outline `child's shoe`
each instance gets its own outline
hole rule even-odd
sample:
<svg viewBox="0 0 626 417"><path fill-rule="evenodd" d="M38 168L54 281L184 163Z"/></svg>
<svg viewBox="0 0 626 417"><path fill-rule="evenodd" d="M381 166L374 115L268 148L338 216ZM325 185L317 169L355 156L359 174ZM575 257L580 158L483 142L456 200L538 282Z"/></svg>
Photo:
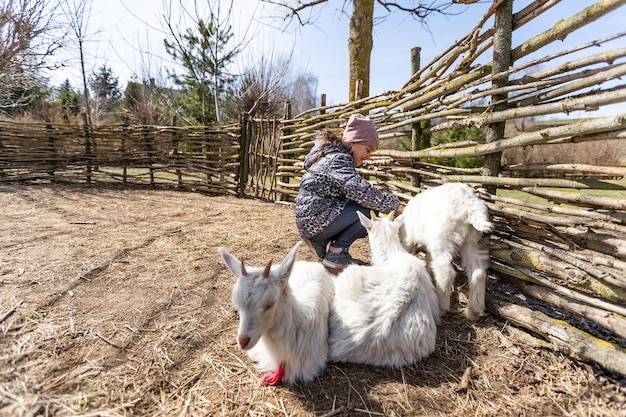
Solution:
<svg viewBox="0 0 626 417"><path fill-rule="evenodd" d="M303 241L308 247L316 256L320 261L323 261L327 253L327 250L328 242L321 242L313 241L309 239L303 239Z"/></svg>
<svg viewBox="0 0 626 417"><path fill-rule="evenodd" d="M324 258L322 262L323 265L329 268L340 270L344 270L347 266L355 264L358 265L362 264L362 262L358 260L351 257L347 249L337 248L331 245Z"/></svg>

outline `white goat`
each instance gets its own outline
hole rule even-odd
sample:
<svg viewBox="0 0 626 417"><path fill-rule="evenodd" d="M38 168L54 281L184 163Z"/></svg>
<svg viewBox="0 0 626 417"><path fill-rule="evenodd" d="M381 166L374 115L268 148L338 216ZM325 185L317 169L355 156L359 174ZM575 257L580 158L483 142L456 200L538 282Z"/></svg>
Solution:
<svg viewBox="0 0 626 417"><path fill-rule="evenodd" d="M400 217L404 218L400 233L402 243L409 252L421 248L426 250L428 263L434 278L441 312L445 314L450 308L450 299L456 273L452 264L455 255L460 254L463 266L469 282L469 298L465 316L474 322L484 313L486 278L489 259L488 251L480 248L479 242L482 234L491 230L493 226L489 219L487 206L476 195L471 187L462 183L447 183L427 190L415 196L409 201Z"/></svg>
<svg viewBox="0 0 626 417"><path fill-rule="evenodd" d="M371 252L372 266L350 265L335 278L335 297L332 304L329 322L329 361L358 363L380 366L399 367L412 364L434 352L439 312L434 286L423 261L404 250L399 239L399 221L392 221L393 213L387 218L377 218L372 211L372 220L358 213L361 222L368 231Z"/></svg>
<svg viewBox="0 0 626 417"><path fill-rule="evenodd" d="M223 248L218 248L226 264L237 278L232 295L233 302L240 316L237 340L240 348L246 351L261 371L272 371L261 378L259 385L275 385L283 382L288 384L310 381L322 372L326 364L328 351L328 316L334 290L332 279L321 264L301 261L294 262L301 242L297 242L279 266L271 267L271 261L264 267L249 268Z"/></svg>

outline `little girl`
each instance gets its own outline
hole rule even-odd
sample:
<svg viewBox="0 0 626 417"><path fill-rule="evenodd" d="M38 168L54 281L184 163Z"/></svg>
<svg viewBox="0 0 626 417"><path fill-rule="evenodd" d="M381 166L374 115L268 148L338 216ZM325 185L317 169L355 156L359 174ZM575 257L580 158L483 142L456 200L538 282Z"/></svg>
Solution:
<svg viewBox="0 0 626 417"><path fill-rule="evenodd" d="M361 224L356 213L358 210L369 217L370 210L387 213L393 211L400 215L402 211L399 199L373 186L366 180L360 176L356 169L378 148L379 140L374 124L367 118L359 114L352 114L349 119L341 139L326 128L318 133L316 143L305 159L305 167L307 171L302 177L295 210L296 224L301 237L326 267L340 270L358 261L352 258L348 251L354 240L367 237L367 231Z"/></svg>

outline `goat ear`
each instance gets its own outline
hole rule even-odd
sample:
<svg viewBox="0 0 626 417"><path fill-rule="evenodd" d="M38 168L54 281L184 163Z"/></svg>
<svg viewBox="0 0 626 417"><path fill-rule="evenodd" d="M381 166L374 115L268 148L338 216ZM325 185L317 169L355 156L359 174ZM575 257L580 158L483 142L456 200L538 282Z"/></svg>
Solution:
<svg viewBox="0 0 626 417"><path fill-rule="evenodd" d="M298 241L292 248L286 256L278 267L278 277L281 281L284 287L288 280L295 262L297 253L302 242Z"/></svg>
<svg viewBox="0 0 626 417"><path fill-rule="evenodd" d="M405 218L403 214L401 214L395 218L394 221L396 223L398 223L401 227L404 224Z"/></svg>
<svg viewBox="0 0 626 417"><path fill-rule="evenodd" d="M375 221L377 217L375 212L372 210L370 210L370 217L372 221Z"/></svg>
<svg viewBox="0 0 626 417"><path fill-rule="evenodd" d="M241 275L247 275L247 272L245 267L243 257L240 261L241 271Z"/></svg>
<svg viewBox="0 0 626 417"><path fill-rule="evenodd" d="M372 229L373 222L375 218L376 214L372 211L371 210L372 220L369 219L364 215L361 212L357 211L357 214L359 218L362 225L369 231Z"/></svg>
<svg viewBox="0 0 626 417"><path fill-rule="evenodd" d="M268 278L270 274L271 270L271 266L272 262L271 259L267 264L262 274L263 279L264 278Z"/></svg>
<svg viewBox="0 0 626 417"><path fill-rule="evenodd" d="M220 247L218 250L222 256L226 265L233 273L237 277L242 276L242 268L245 275L245 269L243 269L243 262L241 262L234 256L229 253L224 247Z"/></svg>

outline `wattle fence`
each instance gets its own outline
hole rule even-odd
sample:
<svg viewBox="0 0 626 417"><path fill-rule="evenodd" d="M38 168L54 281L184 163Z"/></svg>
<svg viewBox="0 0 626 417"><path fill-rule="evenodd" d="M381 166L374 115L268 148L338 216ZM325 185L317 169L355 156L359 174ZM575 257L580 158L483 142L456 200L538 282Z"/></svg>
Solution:
<svg viewBox="0 0 626 417"><path fill-rule="evenodd" d="M407 200L424 188L454 180L471 184L487 204L496 227L484 243L490 250L489 311L510 323L508 330L526 341L556 349L580 360L597 363L610 371L626 376L626 112L604 117L569 119L569 112L600 110L626 104L626 86L619 81L626 72L626 48L592 50L624 39L626 31L579 45L567 44L567 35L606 15L624 12L625 0L604 0L560 21L517 46L511 44L511 34L560 2L537 0L513 15L512 0L496 0L487 14L471 32L425 66L414 64L415 72L402 89L331 106L324 106L278 120L259 120L244 116L236 125L219 127L107 126L86 126L0 121L0 182L69 182L164 186L220 194L257 197L275 201L294 201L303 171L303 160L320 128L341 128L353 112L367 113L377 126L383 143L371 161L359 171L376 185ZM481 157L484 166L469 169L441 164L443 159ZM481 134L461 142L445 143L440 139L452 132L467 132L471 127ZM581 162L577 158L582 155L616 159L612 164ZM557 41L563 45L557 54L545 54L542 49Z"/></svg>

